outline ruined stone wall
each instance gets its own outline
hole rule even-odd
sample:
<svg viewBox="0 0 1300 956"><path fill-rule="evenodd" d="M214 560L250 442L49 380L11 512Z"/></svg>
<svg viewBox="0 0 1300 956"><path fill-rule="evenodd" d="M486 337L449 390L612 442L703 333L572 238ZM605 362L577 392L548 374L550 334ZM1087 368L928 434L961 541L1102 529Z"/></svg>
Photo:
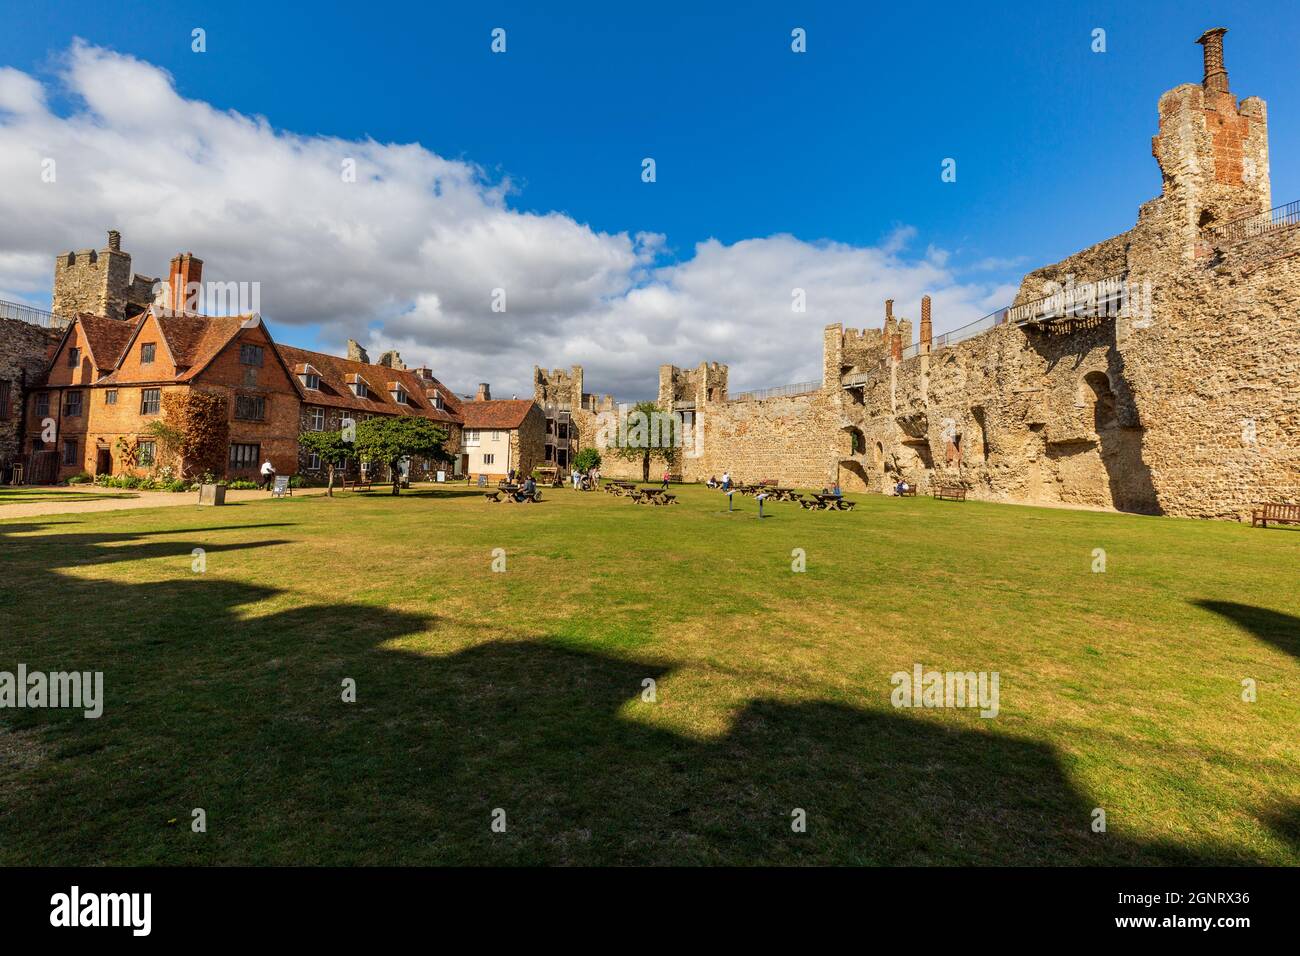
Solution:
<svg viewBox="0 0 1300 956"><path fill-rule="evenodd" d="M685 480L700 482L729 470L734 480L749 483L771 478L786 487L825 488L833 479L836 457L834 440L838 422L836 389L825 389L809 394L752 401L711 402L696 410L704 429L702 456L683 458Z"/></svg>
<svg viewBox="0 0 1300 956"><path fill-rule="evenodd" d="M18 459L25 450L20 446L24 430L24 422L27 399L35 384L41 382L50 360L50 354L61 336L61 331L10 319L0 319L0 473L10 463Z"/></svg>

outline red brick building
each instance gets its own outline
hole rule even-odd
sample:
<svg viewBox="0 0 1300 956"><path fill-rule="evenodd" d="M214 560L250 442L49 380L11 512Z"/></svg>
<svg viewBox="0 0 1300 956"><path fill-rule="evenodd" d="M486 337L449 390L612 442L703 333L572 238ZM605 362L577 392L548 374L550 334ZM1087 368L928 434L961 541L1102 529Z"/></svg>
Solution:
<svg viewBox="0 0 1300 956"><path fill-rule="evenodd" d="M295 435L300 432L341 430L345 418L358 424L378 415L418 416L430 419L444 427L449 436L444 448L456 463L451 472L460 475L461 401L426 368L409 369L388 364L376 364L288 346L277 346L281 355L293 374L301 401L301 418ZM423 479L449 467L435 461L420 459L410 463L412 478ZM301 450L296 470L316 477L322 473L322 464L312 453ZM388 352L382 359L394 360ZM389 476L376 474L374 478L383 479Z"/></svg>
<svg viewBox="0 0 1300 956"><path fill-rule="evenodd" d="M26 388L23 449L27 481L37 483L60 481L77 474L152 474L180 463L163 461L151 424L162 419L165 397L194 390L218 395L225 401L230 436L224 470L225 477L255 479L262 463L269 461L279 475L319 475L322 464L309 453L300 454L298 435L307 430L340 430L346 417L358 423L379 415L421 416L441 424L449 434L445 448L457 465L420 460L408 464L417 480L440 469L461 472L461 401L426 368L407 369L392 351L373 364L356 343L349 343L349 359L276 344L259 315L209 317L172 309L171 303L187 304L201 280L202 262L188 253L173 258L168 284L98 267L128 258L114 232L109 247L97 258L89 252L60 255L55 277L55 301L104 309L117 285L130 290L137 300L151 282L161 290L160 303L144 306L127 305L111 316L79 311L59 338L47 368Z"/></svg>

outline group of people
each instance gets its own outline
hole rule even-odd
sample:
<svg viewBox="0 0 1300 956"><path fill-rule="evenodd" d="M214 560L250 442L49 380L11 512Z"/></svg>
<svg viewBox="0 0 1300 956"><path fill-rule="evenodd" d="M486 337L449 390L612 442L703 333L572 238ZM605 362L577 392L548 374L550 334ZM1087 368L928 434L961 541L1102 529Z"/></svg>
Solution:
<svg viewBox="0 0 1300 956"><path fill-rule="evenodd" d="M574 490L593 490L597 488L600 476L599 469L593 466L584 473L574 466L571 470L570 480Z"/></svg>
<svg viewBox="0 0 1300 956"><path fill-rule="evenodd" d="M731 477L729 471L724 471L721 480L711 475L706 483L706 487L713 489L720 489L725 493L731 491L733 486Z"/></svg>

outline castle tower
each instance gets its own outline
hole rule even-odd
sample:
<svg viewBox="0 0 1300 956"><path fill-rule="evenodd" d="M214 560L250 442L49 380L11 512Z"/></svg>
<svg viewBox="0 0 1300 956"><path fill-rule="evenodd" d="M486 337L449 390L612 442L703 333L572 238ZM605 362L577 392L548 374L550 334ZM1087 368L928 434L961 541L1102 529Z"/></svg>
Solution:
<svg viewBox="0 0 1300 956"><path fill-rule="evenodd" d="M1203 82L1181 85L1165 93L1159 100L1159 132L1152 141L1152 151L1161 169L1166 213L1174 224L1192 232L1271 208L1271 192L1267 136L1267 112L1264 100L1250 96L1239 103L1229 88L1223 48L1224 27L1206 31L1197 41L1203 48Z"/></svg>
<svg viewBox="0 0 1300 956"><path fill-rule="evenodd" d="M121 234L112 229L105 248L97 251L92 249L65 252L56 257L51 311L58 315L71 316L84 312L124 320L126 306L131 297L131 256L121 250Z"/></svg>

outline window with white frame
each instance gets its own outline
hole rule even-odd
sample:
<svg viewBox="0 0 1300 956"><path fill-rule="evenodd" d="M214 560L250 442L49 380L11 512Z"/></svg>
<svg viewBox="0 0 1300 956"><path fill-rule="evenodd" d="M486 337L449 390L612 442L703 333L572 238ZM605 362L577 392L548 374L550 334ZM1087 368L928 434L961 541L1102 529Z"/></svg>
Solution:
<svg viewBox="0 0 1300 956"><path fill-rule="evenodd" d="M478 447L480 444L480 431L476 429L469 429L464 431L464 445L467 447Z"/></svg>
<svg viewBox="0 0 1300 956"><path fill-rule="evenodd" d="M326 418L324 409L320 407L311 407L308 412L309 426L309 430L314 431L323 431L325 428Z"/></svg>

